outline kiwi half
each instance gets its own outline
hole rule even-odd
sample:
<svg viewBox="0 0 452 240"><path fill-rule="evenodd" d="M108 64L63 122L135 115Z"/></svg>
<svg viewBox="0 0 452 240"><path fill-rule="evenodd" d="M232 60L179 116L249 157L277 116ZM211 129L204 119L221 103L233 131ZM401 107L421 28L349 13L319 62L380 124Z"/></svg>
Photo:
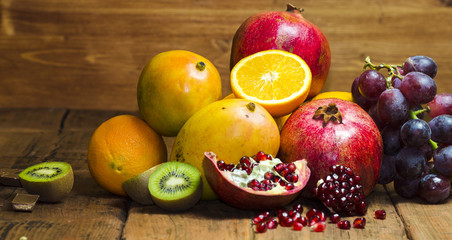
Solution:
<svg viewBox="0 0 452 240"><path fill-rule="evenodd" d="M132 200L143 205L152 205L154 204L148 188L149 180L150 175L162 164L159 164L145 171L140 174L125 181L122 184L123 189Z"/></svg>
<svg viewBox="0 0 452 240"><path fill-rule="evenodd" d="M150 176L148 185L149 191L153 200L156 205L163 209L171 211L181 211L186 210L192 207L200 200L202 193L202 181L200 172L194 167L186 163L172 161L161 164Z"/></svg>
<svg viewBox="0 0 452 240"><path fill-rule="evenodd" d="M57 202L61 200L69 194L73 187L74 179L73 171L71 165L65 162L44 162L28 167L19 174L19 178L23 188L29 193L39 195L39 200L46 202Z"/></svg>

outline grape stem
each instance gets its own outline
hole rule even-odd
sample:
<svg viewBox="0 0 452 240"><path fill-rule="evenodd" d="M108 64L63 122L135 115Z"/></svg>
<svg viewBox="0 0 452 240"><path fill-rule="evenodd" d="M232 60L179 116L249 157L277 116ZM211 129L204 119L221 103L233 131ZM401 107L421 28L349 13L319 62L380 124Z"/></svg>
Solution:
<svg viewBox="0 0 452 240"><path fill-rule="evenodd" d="M365 65L364 63L363 71L364 71L368 68L379 71L382 69L386 69L388 71L388 75L386 78L386 84L388 89L392 89L393 88L392 84L392 80L393 76L397 77L398 78L403 79L403 76L400 74L399 69L402 65L394 65L384 64L376 65L372 63L369 56L367 56L365 60Z"/></svg>
<svg viewBox="0 0 452 240"><path fill-rule="evenodd" d="M428 106L427 108L423 108L419 110L414 111L412 110L409 111L409 115L411 119L420 119L416 116L424 112L428 112L430 110ZM431 146L433 151L437 149L438 148L438 144L434 141L431 138L429 141L430 146Z"/></svg>

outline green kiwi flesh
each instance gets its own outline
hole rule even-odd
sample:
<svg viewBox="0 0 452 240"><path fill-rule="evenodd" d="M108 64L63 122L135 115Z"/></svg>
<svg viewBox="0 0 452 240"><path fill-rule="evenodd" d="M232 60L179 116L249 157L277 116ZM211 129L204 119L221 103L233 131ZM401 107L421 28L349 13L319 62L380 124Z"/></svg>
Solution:
<svg viewBox="0 0 452 240"><path fill-rule="evenodd" d="M200 172L194 167L186 163L172 161L161 164L151 175L150 174L148 188L154 203L161 208L170 211L181 211L186 210L192 207L200 200L202 193L202 181Z"/></svg>
<svg viewBox="0 0 452 240"><path fill-rule="evenodd" d="M69 194L73 187L74 179L73 171L71 165L65 162L44 162L28 167L19 174L19 178L23 188L29 193L39 195L39 200L46 202L56 202L60 201Z"/></svg>
<svg viewBox="0 0 452 240"><path fill-rule="evenodd" d="M132 200L143 205L153 205L152 197L151 197L148 186L150 175L162 164L159 164L145 171L140 174L125 181L122 184L123 189Z"/></svg>

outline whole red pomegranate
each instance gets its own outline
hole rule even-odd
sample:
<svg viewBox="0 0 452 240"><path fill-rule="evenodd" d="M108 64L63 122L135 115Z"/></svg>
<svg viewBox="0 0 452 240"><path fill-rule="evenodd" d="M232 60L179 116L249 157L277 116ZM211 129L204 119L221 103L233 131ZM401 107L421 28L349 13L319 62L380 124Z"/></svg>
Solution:
<svg viewBox="0 0 452 240"><path fill-rule="evenodd" d="M329 44L326 38L319 28L304 18L301 14L301 10L288 3L286 11L267 11L255 14L244 21L235 34L233 39L230 63L230 69L241 59L252 54L265 50L275 49L284 50L298 55L307 63L311 70L312 74L312 83L308 99L318 94L324 85L329 71L331 58Z"/></svg>
<svg viewBox="0 0 452 240"><path fill-rule="evenodd" d="M341 165L351 168L355 174L361 177L361 182L365 195L370 194L377 182L381 165L383 149L382 138L377 126L369 115L360 107L352 102L334 98L328 98L307 102L294 111L281 130L281 140L279 158L286 163L295 161L299 159L306 159L311 172L310 180L302 194L307 197L313 197L313 191L319 179L325 178L328 174L331 165Z"/></svg>

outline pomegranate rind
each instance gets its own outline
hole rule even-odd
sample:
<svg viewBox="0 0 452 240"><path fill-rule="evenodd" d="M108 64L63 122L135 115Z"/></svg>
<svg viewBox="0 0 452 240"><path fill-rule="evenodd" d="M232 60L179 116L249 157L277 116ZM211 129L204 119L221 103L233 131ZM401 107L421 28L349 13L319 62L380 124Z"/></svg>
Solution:
<svg viewBox="0 0 452 240"><path fill-rule="evenodd" d="M297 168L296 171L299 177L298 182L294 184L295 186L293 190L271 191L255 191L250 188L244 188L239 186L227 176L227 172L220 170L217 165L217 156L212 152L205 152L205 157L203 161L203 166L206 178L212 188L222 201L233 207L246 210L260 210L278 208L286 205L292 202L301 192L308 182L311 172L307 165L306 160L300 160L294 161Z"/></svg>

